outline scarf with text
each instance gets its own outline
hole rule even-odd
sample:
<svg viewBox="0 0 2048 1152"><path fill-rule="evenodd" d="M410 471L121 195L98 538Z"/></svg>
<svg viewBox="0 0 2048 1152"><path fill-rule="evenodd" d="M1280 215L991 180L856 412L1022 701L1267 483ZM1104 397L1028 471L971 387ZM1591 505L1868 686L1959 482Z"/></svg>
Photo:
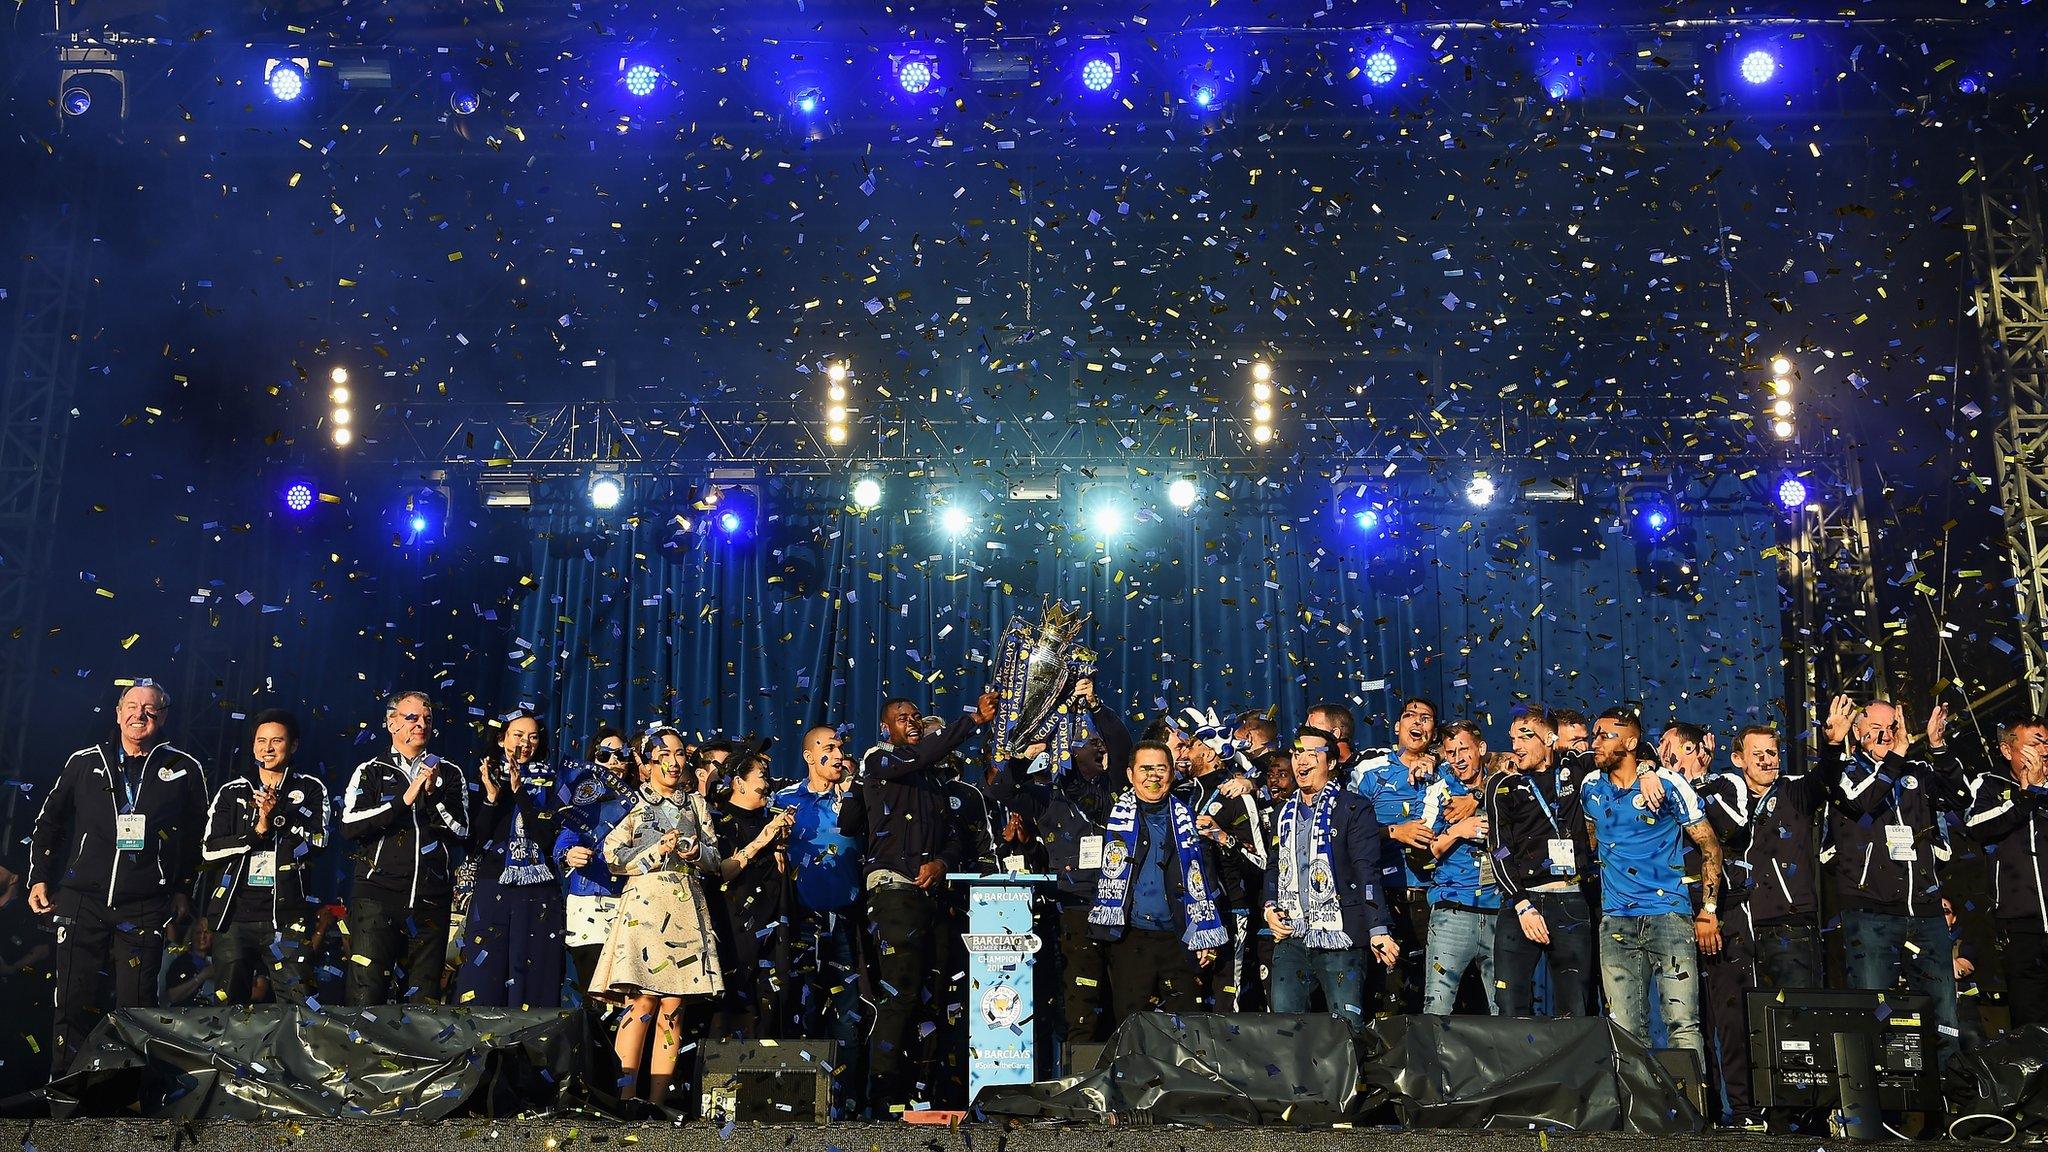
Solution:
<svg viewBox="0 0 2048 1152"><path fill-rule="evenodd" d="M1186 926L1182 939L1186 949L1221 948L1228 942L1215 897L1205 874L1201 847L1189 808L1178 799L1170 796L1164 801L1169 815L1182 883L1183 918ZM1098 879L1096 900L1089 914L1090 923L1110 927L1123 927L1127 922L1133 889L1132 878L1138 862L1139 804L1134 790L1126 789L1118 797L1106 825L1103 860ZM1165 845L1152 845L1154 851L1165 851Z"/></svg>
<svg viewBox="0 0 2048 1152"><path fill-rule="evenodd" d="M1282 870L1278 882L1278 906L1295 926L1303 944L1313 949L1344 949L1355 944L1344 929L1330 849L1335 798L1333 788L1325 786L1309 806L1297 795L1281 809L1276 848ZM1305 892L1296 843L1304 817L1310 835L1308 869Z"/></svg>

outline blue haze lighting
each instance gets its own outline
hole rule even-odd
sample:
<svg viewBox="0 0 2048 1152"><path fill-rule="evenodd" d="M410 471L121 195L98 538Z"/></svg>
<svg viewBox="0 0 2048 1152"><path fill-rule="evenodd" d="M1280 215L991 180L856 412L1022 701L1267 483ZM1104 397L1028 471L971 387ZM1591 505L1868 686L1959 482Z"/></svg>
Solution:
<svg viewBox="0 0 2048 1152"><path fill-rule="evenodd" d="M266 78L266 83L274 98L283 102L294 102L304 93L306 74L293 62L280 62L271 69Z"/></svg>
<svg viewBox="0 0 2048 1152"><path fill-rule="evenodd" d="M1777 488L1776 497L1781 507L1789 510L1799 508L1806 503L1809 493L1807 486L1798 476L1787 476L1781 480Z"/></svg>
<svg viewBox="0 0 2048 1152"><path fill-rule="evenodd" d="M1740 64L1740 74L1747 83L1754 85L1762 85L1771 80L1778 71L1779 63L1774 53L1766 49L1751 49L1742 58Z"/></svg>
<svg viewBox="0 0 2048 1152"><path fill-rule="evenodd" d="M1374 86L1383 86L1389 83L1398 75L1399 63L1393 53L1383 48L1371 53L1364 62L1364 74L1369 83Z"/></svg>
<svg viewBox="0 0 2048 1152"><path fill-rule="evenodd" d="M931 85L935 78L934 68L927 60L913 58L903 62L899 67L896 75L897 83L904 92L915 95L925 92Z"/></svg>
<svg viewBox="0 0 2048 1152"><path fill-rule="evenodd" d="M283 503L288 510L295 513L305 512L311 507L316 497L315 491L311 484L304 481L294 481L286 486L282 494Z"/></svg>
<svg viewBox="0 0 2048 1152"><path fill-rule="evenodd" d="M624 75L623 82L628 93L637 98L643 98L651 94L658 85L660 78L660 72L649 64L635 64L628 68Z"/></svg>
<svg viewBox="0 0 2048 1152"><path fill-rule="evenodd" d="M1091 92L1103 92L1113 84L1116 78L1116 66L1110 57L1103 55L1094 55L1085 60L1080 71L1080 75L1083 86Z"/></svg>

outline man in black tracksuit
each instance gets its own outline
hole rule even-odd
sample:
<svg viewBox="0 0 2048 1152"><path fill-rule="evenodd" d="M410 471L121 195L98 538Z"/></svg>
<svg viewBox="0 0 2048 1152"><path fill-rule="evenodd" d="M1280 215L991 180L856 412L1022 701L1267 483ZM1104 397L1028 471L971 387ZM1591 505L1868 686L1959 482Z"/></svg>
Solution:
<svg viewBox="0 0 2048 1152"><path fill-rule="evenodd" d="M1836 697L1825 726L1822 764L1832 779L1827 862L1841 910L1847 979L1852 987L1890 992L1904 974L1908 990L1931 998L1939 1028L1940 1062L1945 1066L1959 1048L1960 1029L1952 961L1953 945L1943 915L1939 866L1950 854L1941 813L1968 809L1968 792L1943 744L1947 709L1937 706L1927 725L1932 762L1907 757L1912 741L1899 710L1889 702L1872 702L1850 724L1854 706L1844 697Z"/></svg>
<svg viewBox="0 0 2048 1152"><path fill-rule="evenodd" d="M2048 720L2030 714L2001 728L1998 747L2004 761L1999 770L1984 772L1971 781L1973 801L1967 824L1968 833L1982 845L1992 865L1993 898L2012 1025L2048 1024L2048 884L2044 884L2043 854L2048 851Z"/></svg>
<svg viewBox="0 0 2048 1152"><path fill-rule="evenodd" d="M1518 707L1510 719L1511 770L1498 772L1487 782L1484 808L1489 826L1488 843L1502 900L1494 946L1495 993L1501 1016L1528 1017L1534 1015L1537 961L1548 957L1551 983L1550 1014L1558 1018L1584 1015L1594 955L1594 930L1583 870L1592 863L1578 785L1592 767L1589 753L1562 751L1546 708L1532 704Z"/></svg>
<svg viewBox="0 0 2048 1152"><path fill-rule="evenodd" d="M1264 990L1256 976L1256 934L1262 915L1267 860L1262 818L1256 796L1257 781L1240 771L1235 756L1227 762L1219 749L1197 733L1186 739L1187 773L1174 785L1174 794L1195 814L1197 831L1206 839L1216 863L1222 915L1231 942L1203 974L1208 1009L1218 1012L1250 1011L1263 1006Z"/></svg>
<svg viewBox="0 0 2048 1152"><path fill-rule="evenodd" d="M1127 777L1132 740L1123 719L1095 695L1091 679L1077 683L1076 704L1086 710L1099 738L1075 750L1072 769L1056 780L1030 783L1019 782L1029 761L1013 761L992 783L990 795L1021 814L1042 846L1049 872L1057 878L1052 894L1058 921L1057 971L1040 990L1042 1002L1049 1005L1059 996L1063 1041L1067 1046L1103 1041L1110 1008L1107 944L1093 936L1088 918L1098 884L1105 828L1114 797Z"/></svg>
<svg viewBox="0 0 2048 1152"><path fill-rule="evenodd" d="M354 882L348 904L351 950L344 987L348 1006L363 1007L392 1001L393 967L402 960L405 976L402 999L415 1003L439 1003L449 942L455 846L468 839L467 789L459 768L425 752L432 729L432 705L423 692L402 692L388 700L386 725L392 739L392 751L357 766L345 790L341 820L343 833L353 842Z"/></svg>
<svg viewBox="0 0 2048 1152"><path fill-rule="evenodd" d="M328 791L319 777L299 770L291 763L300 739L296 718L288 711L273 709L256 714L251 724L254 761L246 773L224 782L214 795L206 819L202 856L220 872L207 895L205 917L213 938L206 1000L211 1003L249 1004L254 974L260 969L268 973L273 997L279 1003L303 1002L310 986L304 967L304 952L318 903L310 888L316 852L326 846L328 835Z"/></svg>
<svg viewBox="0 0 2048 1152"><path fill-rule="evenodd" d="M93 1029L110 985L117 1008L155 1007L167 923L190 914L190 896L198 866L207 787L200 764L161 735L170 700L160 687L145 681L124 690L116 705L117 737L71 754L35 819L27 878L31 911L53 916L57 925L54 1076L64 1073Z"/></svg>
<svg viewBox="0 0 2048 1152"><path fill-rule="evenodd" d="M863 845L863 868L875 961L870 970L870 985L877 1007L871 1040L869 1108L879 1116L916 1096L912 1076L922 1062L913 1051L920 1015L930 1015L937 988L938 947L935 935L945 923L940 887L947 872L964 860L960 830L952 813L941 762L995 716L996 695L985 691L974 712L953 722L938 737L923 739L919 708L906 698L884 702L882 724L886 740L863 756L860 781L846 798L840 812L841 833ZM945 1078L935 1077L925 1083L928 1089Z"/></svg>

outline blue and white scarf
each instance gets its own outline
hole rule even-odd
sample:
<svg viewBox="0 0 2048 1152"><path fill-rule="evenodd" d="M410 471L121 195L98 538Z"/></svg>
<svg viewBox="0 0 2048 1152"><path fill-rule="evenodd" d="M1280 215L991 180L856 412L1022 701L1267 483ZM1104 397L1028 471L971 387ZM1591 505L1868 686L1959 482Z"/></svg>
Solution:
<svg viewBox="0 0 2048 1152"><path fill-rule="evenodd" d="M1315 798L1309 822L1310 852L1305 893L1296 848L1297 831L1305 806L1298 794L1283 807L1278 825L1276 850L1281 871L1278 882L1278 905L1292 924L1306 927L1297 929L1303 944L1312 949L1349 949L1355 944L1344 928L1330 851L1335 794L1333 788L1325 786Z"/></svg>
<svg viewBox="0 0 2048 1152"><path fill-rule="evenodd" d="M1088 916L1091 924L1122 928L1127 922L1132 891L1131 879L1137 863L1139 830L1138 803L1134 790L1127 789L1119 795L1108 819L1095 903ZM1213 893L1206 878L1201 848L1188 807L1171 795L1166 799L1180 868L1185 929L1182 940L1188 950L1224 947L1229 940ZM1153 845L1155 852L1164 846Z"/></svg>

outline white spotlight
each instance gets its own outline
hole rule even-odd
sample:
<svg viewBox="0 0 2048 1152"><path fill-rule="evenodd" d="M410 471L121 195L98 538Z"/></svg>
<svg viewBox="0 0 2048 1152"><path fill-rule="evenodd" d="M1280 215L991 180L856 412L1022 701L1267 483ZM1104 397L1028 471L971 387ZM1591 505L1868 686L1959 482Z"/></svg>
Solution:
<svg viewBox="0 0 2048 1152"><path fill-rule="evenodd" d="M826 372L829 381L836 384L844 381L847 374L847 366L842 362L834 362L828 365Z"/></svg>
<svg viewBox="0 0 2048 1152"><path fill-rule="evenodd" d="M595 510L606 511L616 508L624 496L623 485L619 478L609 475L602 475L594 478L589 487L588 494L591 505Z"/></svg>
<svg viewBox="0 0 2048 1152"><path fill-rule="evenodd" d="M1091 528L1097 536L1107 539L1120 535L1125 525L1125 514L1122 508L1115 504L1104 503L1095 507L1090 515Z"/></svg>
<svg viewBox="0 0 2048 1152"><path fill-rule="evenodd" d="M1173 479L1168 488L1168 500L1175 508L1185 511L1191 508L1199 499L1200 493L1193 479L1186 477Z"/></svg>
<svg viewBox="0 0 2048 1152"><path fill-rule="evenodd" d="M1783 356L1774 357L1771 366L1774 376L1785 377L1791 373L1793 366L1790 360Z"/></svg>
<svg viewBox="0 0 2048 1152"><path fill-rule="evenodd" d="M1251 374L1254 381L1263 383L1271 380L1272 368L1270 364L1264 361L1255 361L1251 367Z"/></svg>
<svg viewBox="0 0 2048 1152"><path fill-rule="evenodd" d="M948 535L956 538L967 534L973 525L973 518L967 510L957 505L948 505L941 511L941 526Z"/></svg>
<svg viewBox="0 0 2048 1152"><path fill-rule="evenodd" d="M863 477L856 482L852 489L852 497L856 506L863 510L874 509L881 501L884 492L881 483L873 477Z"/></svg>
<svg viewBox="0 0 2048 1152"><path fill-rule="evenodd" d="M1496 485L1494 480L1485 473L1476 474L1467 481L1464 491L1465 500L1475 507L1487 507L1496 496Z"/></svg>

